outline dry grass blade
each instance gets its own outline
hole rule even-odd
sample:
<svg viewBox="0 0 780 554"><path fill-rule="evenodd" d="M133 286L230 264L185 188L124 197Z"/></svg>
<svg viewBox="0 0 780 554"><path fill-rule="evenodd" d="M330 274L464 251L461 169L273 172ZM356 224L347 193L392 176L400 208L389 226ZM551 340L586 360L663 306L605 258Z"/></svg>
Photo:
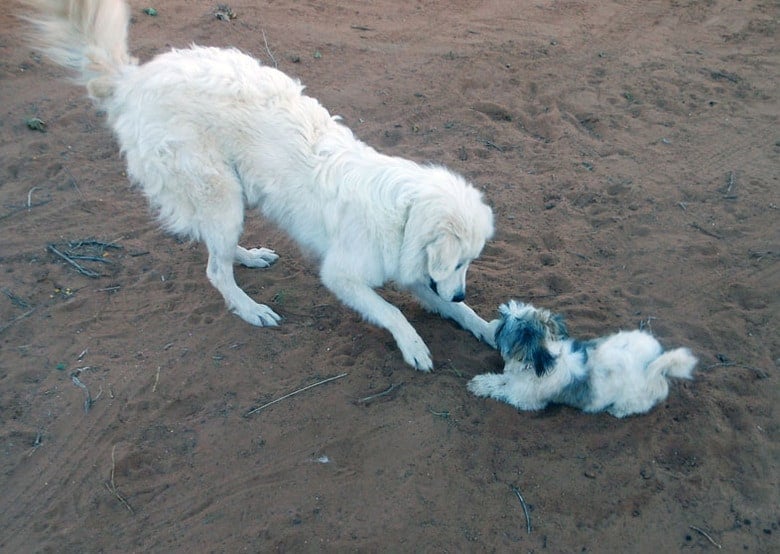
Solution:
<svg viewBox="0 0 780 554"><path fill-rule="evenodd" d="M527 532L530 534L532 530L531 520L529 510L527 505L522 495L517 487L513 486L511 488L519 500L521 504L526 522Z"/></svg>
<svg viewBox="0 0 780 554"><path fill-rule="evenodd" d="M722 546L718 543L707 533L703 530L695 526L691 525L689 527L693 530L699 533L705 537L708 541L719 549L722 549Z"/></svg>
<svg viewBox="0 0 780 554"><path fill-rule="evenodd" d="M115 455L116 445L113 445L111 453L111 459L112 463L110 475L110 481L105 483L106 488L126 507L131 514L134 514L134 510L125 498L121 495L117 489L115 482Z"/></svg>

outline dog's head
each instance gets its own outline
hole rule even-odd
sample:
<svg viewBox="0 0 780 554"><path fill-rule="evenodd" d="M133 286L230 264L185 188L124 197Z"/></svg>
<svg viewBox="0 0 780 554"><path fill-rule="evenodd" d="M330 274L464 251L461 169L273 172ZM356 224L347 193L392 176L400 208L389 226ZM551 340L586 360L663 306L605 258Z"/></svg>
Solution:
<svg viewBox="0 0 780 554"><path fill-rule="evenodd" d="M558 341L568 338L568 332L562 316L543 309L537 309L531 305L513 300L500 306L499 311L500 316L495 332L495 339L496 345L505 361L518 361L533 368L538 376L544 375L554 364L555 356L548 350L547 341Z"/></svg>
<svg viewBox="0 0 780 554"><path fill-rule="evenodd" d="M442 299L449 302L462 302L466 297L466 276L470 263L479 256L486 242L493 235L493 215L491 210L483 201L480 193L458 176L442 168L428 168L435 182L429 193L420 196L410 207L405 227L401 258L401 271L403 279L406 283L421 282L427 285Z"/></svg>

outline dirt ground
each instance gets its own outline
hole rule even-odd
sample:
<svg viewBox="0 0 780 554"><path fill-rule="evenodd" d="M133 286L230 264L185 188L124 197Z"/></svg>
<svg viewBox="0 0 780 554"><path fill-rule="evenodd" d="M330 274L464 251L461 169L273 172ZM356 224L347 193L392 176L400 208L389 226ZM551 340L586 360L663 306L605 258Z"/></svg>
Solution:
<svg viewBox="0 0 780 554"><path fill-rule="evenodd" d="M668 347L689 346L701 360L694 382L674 382L668 400L649 414L622 420L558 406L533 414L471 395L464 386L474 374L501 370L500 356L450 323L425 313L405 294L386 289L430 345L437 368L429 375L407 368L389 333L371 326L336 301L318 281L316 265L279 231L255 216L247 220L244 244L273 247L282 257L271 270L237 269L239 284L286 319L279 329L255 329L229 313L205 276L205 248L167 236L155 223L143 197L127 182L123 161L101 115L59 69L41 60L22 41L24 29L13 3L0 13L0 471L0 552L337 552L583 552L780 551L780 439L778 369L780 362L779 63L777 2L752 0L462 1L232 2L235 20L216 19L216 3L188 0L160 1L156 17L142 11L149 3L134 0L130 48L141 59L192 43L240 48L298 78L362 139L386 153L445 164L476 183L496 212L497 233L469 273L469 304L489 319L511 297L565 313L573 335L585 338L642 325ZM296 390L338 376L250 415L249 410ZM85 276L56 253L77 255ZM44 133L26 124L34 117L45 122ZM516 490L528 505L528 522Z"/></svg>

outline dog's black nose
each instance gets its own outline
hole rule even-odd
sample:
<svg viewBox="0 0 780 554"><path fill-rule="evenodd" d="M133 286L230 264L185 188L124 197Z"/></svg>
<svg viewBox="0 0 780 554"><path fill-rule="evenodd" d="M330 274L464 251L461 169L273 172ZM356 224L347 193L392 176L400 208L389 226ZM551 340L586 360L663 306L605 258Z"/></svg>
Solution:
<svg viewBox="0 0 780 554"><path fill-rule="evenodd" d="M459 292L452 298L452 302L463 302L465 298L465 293L463 292Z"/></svg>

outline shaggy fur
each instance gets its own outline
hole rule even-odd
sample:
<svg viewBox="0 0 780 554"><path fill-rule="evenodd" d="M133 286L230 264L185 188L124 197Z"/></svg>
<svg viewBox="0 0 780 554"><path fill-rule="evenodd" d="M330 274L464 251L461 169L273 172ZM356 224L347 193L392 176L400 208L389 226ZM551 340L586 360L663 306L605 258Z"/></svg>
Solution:
<svg viewBox="0 0 780 554"><path fill-rule="evenodd" d="M77 79L105 112L125 156L130 176L141 188L167 230L205 243L209 253L207 277L223 296L229 309L246 321L257 326L277 325L281 318L266 305L256 303L234 282L233 262L252 267L269 267L278 257L271 249L245 249L238 245L246 207L256 208L292 236L303 250L319 259L321 282L341 300L371 322L392 332L406 362L425 372L433 367L428 347L400 312L372 290L389 281L411 291L425 308L454 320L478 337L491 342L486 323L464 303L466 270L493 233L493 215L478 191L459 176L443 168L383 155L356 139L353 134L314 99L303 95L301 83L233 49L195 47L165 53L140 66L128 53L127 43L128 7L120 0L27 0L37 13L28 18L37 32L32 42L53 61L75 71Z"/></svg>
<svg viewBox="0 0 780 554"><path fill-rule="evenodd" d="M495 334L496 345L505 361L504 374L479 374L468 383L470 392L506 402L522 410L541 410L550 403L566 404L590 412L605 411L619 418L648 411L668 396L668 377L691 379L697 360L687 348L679 348L665 353L656 339L644 331L619 332L609 336L584 342L570 339L562 316L519 302L512 301L500 307L500 318L488 324Z"/></svg>

